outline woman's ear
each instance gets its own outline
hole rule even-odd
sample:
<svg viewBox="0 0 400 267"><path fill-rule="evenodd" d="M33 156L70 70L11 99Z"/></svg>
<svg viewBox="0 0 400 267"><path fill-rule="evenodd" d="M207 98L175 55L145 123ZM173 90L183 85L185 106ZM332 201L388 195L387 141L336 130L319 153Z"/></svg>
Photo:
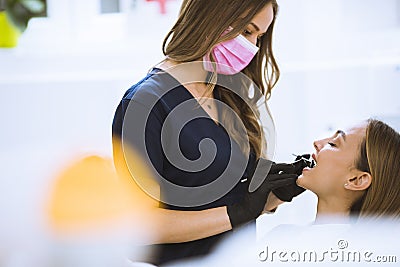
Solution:
<svg viewBox="0 0 400 267"><path fill-rule="evenodd" d="M359 175L348 180L345 185L345 188L349 190L359 191L367 189L371 184L372 180L372 175L366 172L361 172Z"/></svg>

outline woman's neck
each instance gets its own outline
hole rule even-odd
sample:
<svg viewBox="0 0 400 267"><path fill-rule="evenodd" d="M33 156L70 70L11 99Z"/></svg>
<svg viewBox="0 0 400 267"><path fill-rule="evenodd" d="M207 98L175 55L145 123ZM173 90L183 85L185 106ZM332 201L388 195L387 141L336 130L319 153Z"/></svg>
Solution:
<svg viewBox="0 0 400 267"><path fill-rule="evenodd" d="M178 80L182 84L198 84L196 83L204 84L207 78L208 72L204 70L202 61L196 61L181 63L167 58L157 66L167 72Z"/></svg>
<svg viewBox="0 0 400 267"><path fill-rule="evenodd" d="M324 199L318 198L317 211L316 220L315 218L315 223L321 224L326 223L335 223L342 222L340 223L348 222L350 218L350 209L348 203L342 198L337 198L331 197L333 198Z"/></svg>

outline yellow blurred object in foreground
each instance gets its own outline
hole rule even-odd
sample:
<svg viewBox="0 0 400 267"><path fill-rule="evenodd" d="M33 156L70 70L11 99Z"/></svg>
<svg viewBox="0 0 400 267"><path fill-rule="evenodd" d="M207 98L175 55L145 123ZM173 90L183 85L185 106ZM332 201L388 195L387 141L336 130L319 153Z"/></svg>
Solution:
<svg viewBox="0 0 400 267"><path fill-rule="evenodd" d="M51 191L51 196L49 202L49 214L51 227L58 233L65 234L77 233L75 234L97 231L102 231L102 229L112 229L121 224L131 225L132 227L145 226L151 221L151 210L158 202L152 199L146 194L137 185L128 172L118 176L115 170L112 160L96 156L90 156L79 160L68 167L56 178L54 186ZM146 167L139 163L135 173L140 175L142 179L148 179L150 184L154 183ZM137 162L141 162L138 157Z"/></svg>
<svg viewBox="0 0 400 267"><path fill-rule="evenodd" d="M18 39L20 35L20 31L14 26L8 18L5 11L1 11L0 14L0 47L10 48L15 47L16 47L18 43Z"/></svg>

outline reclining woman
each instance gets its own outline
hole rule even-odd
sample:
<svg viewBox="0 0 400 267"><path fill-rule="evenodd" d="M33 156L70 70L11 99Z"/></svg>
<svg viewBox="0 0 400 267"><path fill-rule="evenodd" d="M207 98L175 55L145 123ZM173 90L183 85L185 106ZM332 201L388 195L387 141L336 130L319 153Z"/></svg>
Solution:
<svg viewBox="0 0 400 267"><path fill-rule="evenodd" d="M313 224L305 226L281 225L275 228L260 239L258 251L258 261L267 262L272 260L271 247L275 250L283 249L294 253L281 260L296 262L307 259L320 262L332 260L345 262L358 261L373 262L378 259L367 251L383 251L388 254L398 254L398 248L394 248L400 233L400 134L384 122L374 119L370 119L345 131L338 130L333 136L314 142L315 152L312 156L316 164L313 168L305 167L297 180L297 185L315 193L318 199L316 219ZM338 253L333 258L326 257L328 252Z"/></svg>
<svg viewBox="0 0 400 267"><path fill-rule="evenodd" d="M318 197L317 212L317 220L324 216L355 217L371 217L375 218L388 217L400 217L400 134L382 121L371 119L366 122L352 128L345 132L340 129L331 137L313 142L316 152L313 157L317 165L312 169L305 167L297 181L298 185L315 193Z"/></svg>

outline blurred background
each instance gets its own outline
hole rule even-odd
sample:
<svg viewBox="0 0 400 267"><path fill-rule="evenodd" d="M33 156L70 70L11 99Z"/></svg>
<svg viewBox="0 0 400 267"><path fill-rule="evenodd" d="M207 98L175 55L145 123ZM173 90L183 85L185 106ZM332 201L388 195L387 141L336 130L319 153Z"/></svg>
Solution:
<svg viewBox="0 0 400 267"><path fill-rule="evenodd" d="M0 136L0 210L2 217L0 224L0 237L11 252L14 247L28 245L24 241L27 237L40 238L41 219L37 212L46 202L47 193L56 174L68 161L79 156L94 154L111 158L111 125L114 112L124 92L133 84L144 76L151 67L163 59L161 48L163 38L176 19L181 0L45 0L46 15L30 20L27 29L21 35L15 48L0 48L0 114L2 129ZM371 117L377 117L400 129L400 0L281 0L274 40L275 54L281 69L281 78L273 92L269 105L275 121L277 139L274 161L293 161L292 153L300 154L313 152L312 140L329 135L338 129ZM276 225L282 223L306 224L314 220L316 199L313 194L306 192L289 204L282 205L275 215L262 215L258 221L258 232L262 235Z"/></svg>

